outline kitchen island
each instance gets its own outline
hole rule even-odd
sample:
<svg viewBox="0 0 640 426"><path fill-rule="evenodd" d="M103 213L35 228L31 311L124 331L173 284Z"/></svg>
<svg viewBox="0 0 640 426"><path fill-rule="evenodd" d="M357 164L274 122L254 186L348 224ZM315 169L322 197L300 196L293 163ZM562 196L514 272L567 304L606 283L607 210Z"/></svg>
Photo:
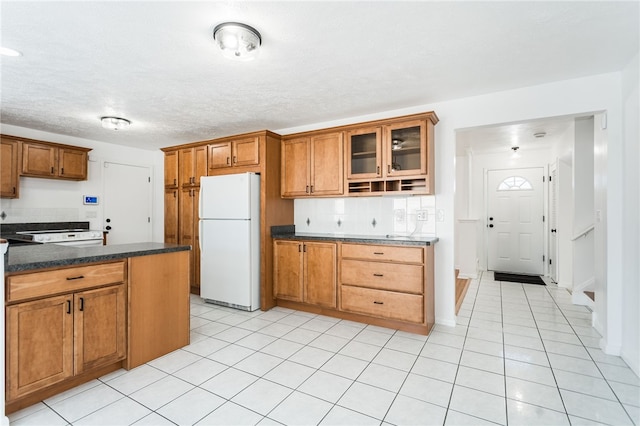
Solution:
<svg viewBox="0 0 640 426"><path fill-rule="evenodd" d="M5 258L6 390L5 401L6 413L12 412L120 368L130 369L189 344L189 246L157 243L139 243L107 246L75 247L48 244L10 247Z"/></svg>
<svg viewBox="0 0 640 426"><path fill-rule="evenodd" d="M296 233L293 226L272 227L274 243L274 298L279 306L311 312L425 335L429 333L435 322L434 305L434 244L438 241L438 237L390 235L375 236L365 235Z"/></svg>

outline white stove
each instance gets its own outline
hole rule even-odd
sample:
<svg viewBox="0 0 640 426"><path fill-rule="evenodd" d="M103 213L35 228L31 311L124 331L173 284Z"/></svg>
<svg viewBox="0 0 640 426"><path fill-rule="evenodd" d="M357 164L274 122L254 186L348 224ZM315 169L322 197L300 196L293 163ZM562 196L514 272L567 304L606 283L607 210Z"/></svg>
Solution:
<svg viewBox="0 0 640 426"><path fill-rule="evenodd" d="M16 232L16 234L22 235L37 243L66 245L69 246L84 246L103 245L103 235L102 231L89 230L85 229L64 229L62 230L51 230L29 231L24 231Z"/></svg>

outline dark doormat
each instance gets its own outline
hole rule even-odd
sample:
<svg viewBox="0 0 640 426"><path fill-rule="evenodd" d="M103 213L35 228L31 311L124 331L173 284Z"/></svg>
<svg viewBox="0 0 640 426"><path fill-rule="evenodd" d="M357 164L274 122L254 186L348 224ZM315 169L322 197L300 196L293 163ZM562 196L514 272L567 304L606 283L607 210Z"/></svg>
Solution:
<svg viewBox="0 0 640 426"><path fill-rule="evenodd" d="M531 284L546 285L539 275L535 275L517 274L498 272L494 272L494 281L502 281L522 283Z"/></svg>

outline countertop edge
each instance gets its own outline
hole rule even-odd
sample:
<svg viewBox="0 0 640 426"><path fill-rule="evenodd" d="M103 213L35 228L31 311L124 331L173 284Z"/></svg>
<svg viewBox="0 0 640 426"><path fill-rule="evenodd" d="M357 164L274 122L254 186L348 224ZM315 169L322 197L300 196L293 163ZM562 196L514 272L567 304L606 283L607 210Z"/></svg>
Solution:
<svg viewBox="0 0 640 426"><path fill-rule="evenodd" d="M372 236L327 235L317 234L312 235L308 234L284 233L277 233L272 235L273 240L294 240L317 241L333 241L359 243L367 243L389 245L429 246L433 245L438 242L439 237L422 237L419 239L411 239L408 237L398 236L394 237Z"/></svg>
<svg viewBox="0 0 640 426"><path fill-rule="evenodd" d="M105 262L149 255L186 251L191 250L191 245L166 245L163 243L140 243L136 244L125 244L121 245L122 251L101 254L97 248L95 256L90 254L82 256L45 260L39 260L31 262L27 261L21 263L13 264L7 261L7 255L5 255L5 275L9 275L12 273L25 272L58 267L66 267L92 263ZM118 245L112 246L100 246L108 250L118 249ZM135 246L139 247L136 250Z"/></svg>

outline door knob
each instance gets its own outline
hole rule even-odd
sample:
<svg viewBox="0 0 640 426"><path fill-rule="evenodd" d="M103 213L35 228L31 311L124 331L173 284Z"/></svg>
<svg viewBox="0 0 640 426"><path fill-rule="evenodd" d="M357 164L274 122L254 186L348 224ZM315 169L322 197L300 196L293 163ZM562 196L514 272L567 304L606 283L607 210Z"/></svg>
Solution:
<svg viewBox="0 0 640 426"><path fill-rule="evenodd" d="M106 226L106 228L104 229L108 230L106 231L111 230L111 226Z"/></svg>
<svg viewBox="0 0 640 426"><path fill-rule="evenodd" d="M106 220L107 223L110 223L111 221L110 217L109 219L108 217Z"/></svg>
<svg viewBox="0 0 640 426"><path fill-rule="evenodd" d="M557 232L556 229L551 229L552 234L553 233L556 233Z"/></svg>
<svg viewBox="0 0 640 426"><path fill-rule="evenodd" d="M495 226L492 224L487 225L491 228L492 228Z"/></svg>

